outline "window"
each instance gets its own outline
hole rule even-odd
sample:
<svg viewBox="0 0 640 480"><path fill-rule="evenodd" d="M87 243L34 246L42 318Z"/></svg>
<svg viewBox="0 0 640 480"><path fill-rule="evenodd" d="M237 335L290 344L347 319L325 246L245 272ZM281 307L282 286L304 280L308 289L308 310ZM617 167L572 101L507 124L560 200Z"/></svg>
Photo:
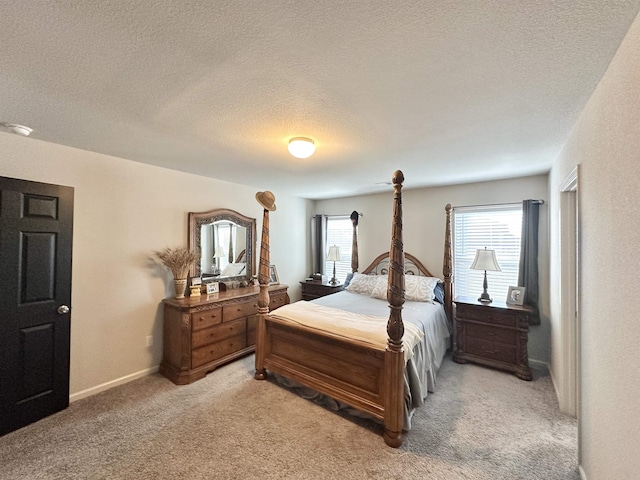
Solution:
<svg viewBox="0 0 640 480"><path fill-rule="evenodd" d="M519 265L522 216L522 204L506 204L500 205L454 208L453 223L453 251L455 295L467 296L478 298L483 291L484 271L470 270L477 249L494 249L501 272L487 272L488 284L488 292L492 299L505 300L509 286L517 286Z"/></svg>
<svg viewBox="0 0 640 480"><path fill-rule="evenodd" d="M339 246L342 260L341 262L335 262L336 274L336 279L341 283L345 281L347 274L351 272L351 253L353 230L353 226L349 216L327 216L326 237L326 245L325 252L329 252L329 247L334 245ZM333 261L325 261L325 271L328 279L331 279L333 272Z"/></svg>

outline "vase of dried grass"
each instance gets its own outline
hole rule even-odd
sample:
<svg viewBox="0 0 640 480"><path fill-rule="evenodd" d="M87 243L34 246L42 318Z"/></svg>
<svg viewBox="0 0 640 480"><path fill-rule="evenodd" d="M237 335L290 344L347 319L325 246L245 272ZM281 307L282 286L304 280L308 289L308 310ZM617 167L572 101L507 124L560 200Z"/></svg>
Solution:
<svg viewBox="0 0 640 480"><path fill-rule="evenodd" d="M185 298L185 292L187 281L186 277L183 279L174 279L174 283L176 295L175 298L179 299L184 298Z"/></svg>

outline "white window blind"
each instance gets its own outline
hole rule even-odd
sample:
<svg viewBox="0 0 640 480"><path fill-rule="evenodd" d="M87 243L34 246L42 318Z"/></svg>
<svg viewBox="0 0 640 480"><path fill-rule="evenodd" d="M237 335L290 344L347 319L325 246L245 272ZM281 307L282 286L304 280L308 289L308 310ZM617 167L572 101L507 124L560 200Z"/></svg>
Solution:
<svg viewBox="0 0 640 480"><path fill-rule="evenodd" d="M494 250L501 272L487 271L488 292L492 299L505 301L509 286L517 286L521 240L522 208L521 204L505 204L500 205L454 208L453 223L453 251L455 295L478 298L483 291L484 271L469 269L475 258L476 250L485 248Z"/></svg>
<svg viewBox="0 0 640 480"><path fill-rule="evenodd" d="M334 245L339 246L342 260L341 262L335 262L336 274L336 279L341 283L345 281L347 274L351 272L351 251L353 231L353 226L349 216L331 216L327 217L327 226L326 247L325 251L329 252L329 247ZM325 261L325 271L328 279L331 279L333 272L333 267L334 261Z"/></svg>

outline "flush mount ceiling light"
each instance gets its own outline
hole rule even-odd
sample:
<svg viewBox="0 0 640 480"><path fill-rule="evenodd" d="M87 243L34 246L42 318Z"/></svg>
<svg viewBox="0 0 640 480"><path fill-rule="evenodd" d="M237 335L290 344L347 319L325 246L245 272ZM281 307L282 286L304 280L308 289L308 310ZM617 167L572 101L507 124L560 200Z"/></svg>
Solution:
<svg viewBox="0 0 640 480"><path fill-rule="evenodd" d="M311 156L315 151L315 147L314 142L312 139L304 137L295 137L289 140L288 150L292 155L297 158L307 158Z"/></svg>
<svg viewBox="0 0 640 480"><path fill-rule="evenodd" d="M9 131L9 132L23 136L29 136L33 131L33 129L24 125L12 123L2 123L1 125Z"/></svg>

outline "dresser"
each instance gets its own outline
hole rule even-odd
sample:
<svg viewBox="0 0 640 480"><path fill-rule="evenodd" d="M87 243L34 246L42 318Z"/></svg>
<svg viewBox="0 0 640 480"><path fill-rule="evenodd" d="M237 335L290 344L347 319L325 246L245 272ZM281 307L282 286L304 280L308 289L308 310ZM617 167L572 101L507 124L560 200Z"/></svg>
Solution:
<svg viewBox="0 0 640 480"><path fill-rule="evenodd" d="M177 384L188 384L202 378L208 373L223 364L252 352L255 348L259 287L251 286L198 297L187 297L183 299L168 298L164 300L163 351L163 359L159 372ZM270 301L270 311L290 302L286 285L270 285L269 289Z"/></svg>
<svg viewBox="0 0 640 480"><path fill-rule="evenodd" d="M458 363L471 362L503 370L514 373L518 378L525 380L532 380L532 375L528 362L528 353L527 348L529 325L529 316L534 312L530 307L510 305L500 301L494 301L489 304L483 304L472 298L458 297L454 301L456 306L455 323L455 351L452 359Z"/></svg>
<svg viewBox="0 0 640 480"><path fill-rule="evenodd" d="M334 285L326 281L314 280L312 281L302 281L300 282L302 290L302 300L311 300L344 290L344 286L341 284Z"/></svg>

